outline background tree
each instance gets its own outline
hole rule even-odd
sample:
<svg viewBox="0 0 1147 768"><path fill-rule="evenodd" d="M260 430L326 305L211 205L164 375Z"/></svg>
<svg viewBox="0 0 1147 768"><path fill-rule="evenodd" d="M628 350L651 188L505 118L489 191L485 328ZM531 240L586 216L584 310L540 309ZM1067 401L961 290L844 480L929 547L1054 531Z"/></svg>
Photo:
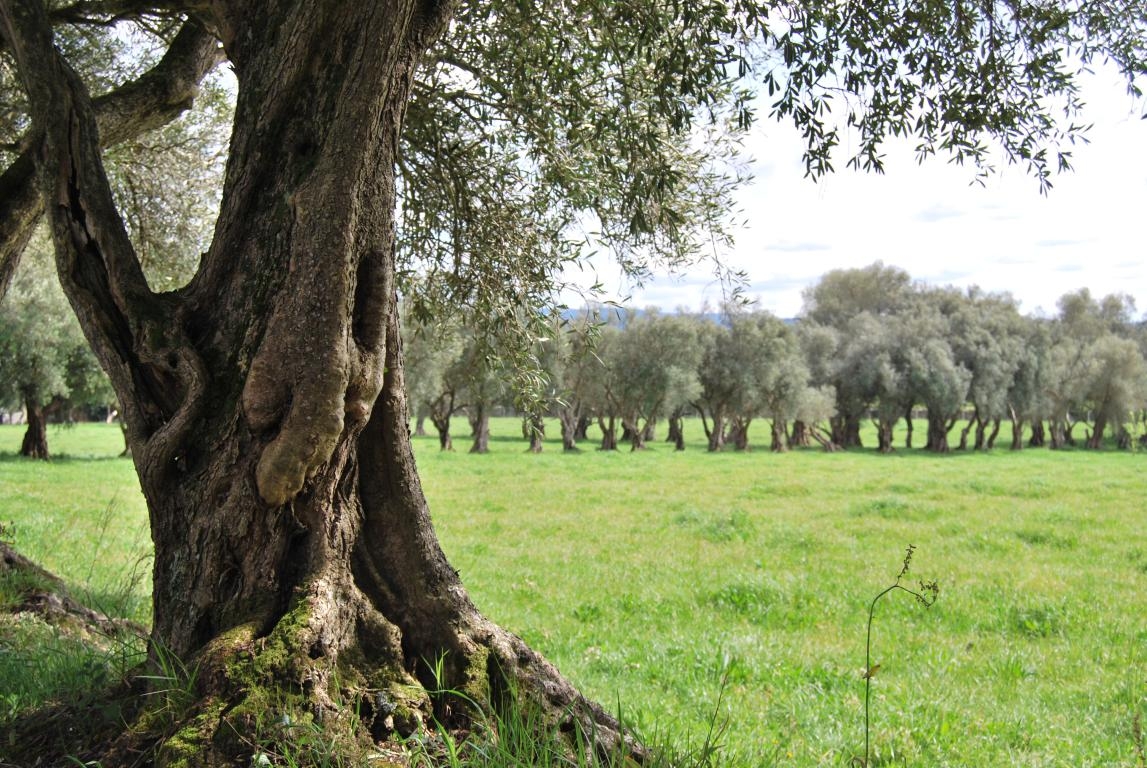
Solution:
<svg viewBox="0 0 1147 768"><path fill-rule="evenodd" d="M1018 326L1017 337L1019 344L1015 374L1006 394L1008 411L1012 426L1011 450L1021 450L1024 445L1024 423L1031 423L1033 430L1032 439L1041 444L1037 436L1043 436L1042 420L1050 410L1045 379L1048 372L1048 356L1051 344L1048 323L1040 319L1022 318Z"/></svg>
<svg viewBox="0 0 1147 768"><path fill-rule="evenodd" d="M902 418L907 419L910 428L913 409L917 395L910 376L908 353L914 340L905 336L907 324L903 316L891 317L878 322L871 315L864 315L862 324L871 352L865 357L866 365L862 369L866 380L871 380L875 398L873 406L875 424L877 429L877 449L881 454L894 452L894 435L896 426Z"/></svg>
<svg viewBox="0 0 1147 768"><path fill-rule="evenodd" d="M697 388L696 373L701 354L694 322L689 318L677 315L663 315L655 310L647 309L642 313L631 316L625 326L601 352L610 373L608 392L609 403L620 418L631 441L632 451L645 449L647 427L659 417L689 402L695 397Z"/></svg>
<svg viewBox="0 0 1147 768"><path fill-rule="evenodd" d="M487 453L489 449L489 419L494 408L505 400L507 394L504 384L505 374L500 361L487 346L480 333L467 328L463 335L463 344L461 354L447 372L446 379L457 383L457 392L467 413L472 438L471 453Z"/></svg>
<svg viewBox="0 0 1147 768"><path fill-rule="evenodd" d="M585 401L597 424L601 433L600 450L617 450L618 445L617 427L621 419L620 382L620 370L615 366L619 355L614 349L622 343L621 338L623 332L619 325L612 323L600 327L600 333L595 348L595 355L601 364L597 371L597 375L590 378L585 384Z"/></svg>
<svg viewBox="0 0 1147 768"><path fill-rule="evenodd" d="M974 409L972 417L960 434L959 449L966 449L970 431L975 428L974 449L991 449L999 432L1001 421L1009 415L1008 394L1019 369L1023 340L1020 334L1020 318L1015 301L1009 296L984 295L976 289L971 289L963 300L956 301L950 320L953 353L957 362L972 374L967 397Z"/></svg>
<svg viewBox="0 0 1147 768"><path fill-rule="evenodd" d="M829 446L824 446L831 450L839 447L831 442L831 420L835 413L835 389L831 383L831 368L833 360L833 354L839 342L837 333L831 328L814 323L801 320L796 325L796 332L810 375L810 384L819 392L827 392L832 398L833 405L824 411L823 417L829 424ZM814 437L812 425L798 418L793 424L791 440L794 446L809 447Z"/></svg>
<svg viewBox="0 0 1147 768"><path fill-rule="evenodd" d="M911 345L904 350L906 376L915 401L926 408L928 428L926 450L944 454L950 450L948 434L960 416L966 403L972 376L971 372L957 360L952 347L951 316L962 301L958 292L942 289L932 289L917 292L911 307L902 313L903 327L901 339Z"/></svg>
<svg viewBox="0 0 1147 768"><path fill-rule="evenodd" d="M8 294L0 304L0 404L24 408L28 425L19 451L22 456L41 459L49 459L46 407L55 401L61 406L70 393L69 383L79 383L76 369L69 378L69 366L87 345L52 272L49 246L41 236L34 243L11 284Z"/></svg>
<svg viewBox="0 0 1147 768"><path fill-rule="evenodd" d="M893 316L905 307L913 292L910 276L899 268L886 266L878 261L865 268L830 271L804 292L803 319L836 330L837 349L829 358L834 361L830 369L821 369L815 372L815 381L820 384L831 384L837 392L836 413L832 421L832 441L843 448L861 447L860 425L875 397L875 369L872 364L875 353L870 347L878 338L880 320Z"/></svg>
<svg viewBox="0 0 1147 768"><path fill-rule="evenodd" d="M560 329L544 342L552 347L551 379L553 388L553 408L560 423L563 451L578 451L577 442L584 434L584 425L590 414L590 399L594 384L603 374L602 361L594 351L596 330L588 312L567 323L561 323Z"/></svg>
<svg viewBox="0 0 1147 768"><path fill-rule="evenodd" d="M1051 448L1058 448L1075 444L1074 429L1080 415L1086 415L1087 399L1098 343L1107 336L1129 331L1133 305L1123 296L1110 296L1098 301L1084 288L1059 298L1059 311L1051 330L1051 342L1043 381L1048 405L1047 417Z"/></svg>
<svg viewBox="0 0 1147 768"><path fill-rule="evenodd" d="M1133 412L1142 409L1147 401L1147 365L1135 341L1106 333L1090 349L1087 361L1086 385L1084 399L1091 422L1086 446L1093 449L1101 448L1108 425L1115 428L1118 442L1126 448L1131 441L1127 426Z"/></svg>
<svg viewBox="0 0 1147 768"><path fill-rule="evenodd" d="M721 451L724 446L726 423L739 392L739 384L743 370L738 364L734 349L734 341L729 323L703 325L699 329L699 342L701 354L698 371L699 390L692 404L701 419L710 452Z"/></svg>
<svg viewBox="0 0 1147 768"><path fill-rule="evenodd" d="M907 272L895 266L886 266L879 260L864 268L833 270L821 276L816 283L803 291L802 317L817 324L838 328L845 327L850 320L864 312L876 317L890 317L904 309L913 291L912 280Z"/></svg>
<svg viewBox="0 0 1147 768"><path fill-rule="evenodd" d="M763 337L763 357L766 363L756 382L756 399L763 414L769 418L771 423L770 449L774 452L782 452L788 449L788 423L803 414L808 417L809 397L809 374L797 335L783 322L768 312L757 312L754 317ZM816 418L805 423L816 423Z"/></svg>
<svg viewBox="0 0 1147 768"><path fill-rule="evenodd" d="M404 317L404 359L408 375L407 392L417 420L423 412L430 419L437 433L440 450L452 451L451 418L461 405L458 399L460 384L456 364L462 353L463 338L461 329L449 320L430 320L421 324L406 311Z"/></svg>

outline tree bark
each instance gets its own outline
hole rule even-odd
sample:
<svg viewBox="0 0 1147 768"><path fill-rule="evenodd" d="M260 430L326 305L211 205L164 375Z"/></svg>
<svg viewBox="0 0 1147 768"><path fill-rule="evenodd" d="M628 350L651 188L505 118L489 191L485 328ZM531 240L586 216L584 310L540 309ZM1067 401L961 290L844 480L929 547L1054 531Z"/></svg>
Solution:
<svg viewBox="0 0 1147 768"><path fill-rule="evenodd" d="M452 438L450 432L450 416L441 414L432 414L430 418L439 438L440 451L453 451Z"/></svg>
<svg viewBox="0 0 1147 768"><path fill-rule="evenodd" d="M929 409L927 418L928 428L926 450L935 453L948 453L950 449L948 439L948 434L952 425L950 420L946 419L942 414L937 414Z"/></svg>
<svg viewBox="0 0 1147 768"><path fill-rule="evenodd" d="M708 452L718 452L723 450L725 446L725 413L724 408L718 407L712 410L712 423L711 427L706 424L706 432L708 439ZM704 420L704 415L702 411L702 417Z"/></svg>
<svg viewBox="0 0 1147 768"><path fill-rule="evenodd" d="M1097 450L1102 448L1104 434L1106 430L1107 420L1103 414L1098 414L1096 418L1092 431L1086 442L1086 447L1093 450Z"/></svg>
<svg viewBox="0 0 1147 768"><path fill-rule="evenodd" d="M29 458L48 460L50 457L46 431L46 416L44 406L35 396L29 394L24 397L27 424L20 451L20 455Z"/></svg>
<svg viewBox="0 0 1147 768"><path fill-rule="evenodd" d="M1130 450L1133 444L1131 432L1126 427L1121 426L1118 432L1116 440L1116 445L1119 450Z"/></svg>
<svg viewBox="0 0 1147 768"><path fill-rule="evenodd" d="M736 451L748 451L750 447L748 431L752 421L752 417L734 417L730 422L729 433L726 437L727 442L732 442Z"/></svg>
<svg viewBox="0 0 1147 768"><path fill-rule="evenodd" d="M668 429L667 442L672 442L676 451L685 451L684 420L681 409L673 415L668 418Z"/></svg>
<svg viewBox="0 0 1147 768"><path fill-rule="evenodd" d="M1075 427L1078 422L1071 420L1069 415L1064 421L1064 430L1063 434L1064 444L1075 447L1076 443L1073 433Z"/></svg>
<svg viewBox="0 0 1147 768"><path fill-rule="evenodd" d="M812 440L810 426L803 421L798 419L793 422L789 441L790 447L809 447Z"/></svg>
<svg viewBox="0 0 1147 768"><path fill-rule="evenodd" d="M894 429L897 419L878 418L877 423L878 452L885 454L891 453L895 450L893 445L894 433Z"/></svg>
<svg viewBox="0 0 1147 768"><path fill-rule="evenodd" d="M335 730L356 719L377 738L410 731L432 713L451 723L444 699L430 699L418 686L454 688L483 705L497 706L511 691L525 698L553 723L587 722L606 741L618 738L618 724L584 699L537 653L478 614L439 547L414 466L408 427L394 283L394 164L401 122L417 58L448 19L449 5L419 0L380 0L374 3L290 2L251 5L218 2L203 8L225 45L239 81L235 124L216 238L190 285L172 294L150 292L103 175L93 109L84 88L56 52L40 2L0 0L0 20L29 95L34 126L44 138L35 152L53 229L60 280L119 397L150 518L155 547L152 646L198 664L197 704L186 716L194 723L157 751L156 763L166 764L192 749L197 766L249 763L256 724L305 713ZM403 717L391 717L379 701L401 701ZM432 680L432 660L442 660L444 678Z"/></svg>
<svg viewBox="0 0 1147 768"><path fill-rule="evenodd" d="M814 425L808 425L808 434L822 447L824 451L829 453L839 451L840 447L831 441L830 436L825 434L818 428Z"/></svg>
<svg viewBox="0 0 1147 768"><path fill-rule="evenodd" d="M1028 447L1044 447L1046 443L1046 433L1043 421L1039 418L1032 419L1032 432L1031 437L1028 442Z"/></svg>
<svg viewBox="0 0 1147 768"><path fill-rule="evenodd" d="M583 414L578 417L574 434L575 441L581 441L588 440L588 428L591 422L591 420L589 416Z"/></svg>
<svg viewBox="0 0 1147 768"><path fill-rule="evenodd" d="M988 420L980 417L977 415L974 422L975 432L975 436L973 445L973 449L977 451L985 450L986 444L986 433Z"/></svg>
<svg viewBox="0 0 1147 768"><path fill-rule="evenodd" d="M631 451L642 451L646 449L646 430L647 422L645 426L641 425L637 418L623 419L623 426L624 430L622 440L630 441Z"/></svg>
<svg viewBox="0 0 1147 768"><path fill-rule="evenodd" d="M574 452L578 451L577 443L579 427L582 420L572 409L565 407L558 408L558 416L561 427L562 449L566 452Z"/></svg>
<svg viewBox="0 0 1147 768"><path fill-rule="evenodd" d="M473 407L470 417L473 441L469 452L473 454L484 454L489 452L489 411L483 403Z"/></svg>
<svg viewBox="0 0 1147 768"><path fill-rule="evenodd" d="M833 443L843 449L863 447L860 435L860 416L855 414L838 415L830 419Z"/></svg>
<svg viewBox="0 0 1147 768"><path fill-rule="evenodd" d="M771 437L770 448L773 453L782 453L787 451L787 424L782 420L773 417L771 424Z"/></svg>
<svg viewBox="0 0 1147 768"><path fill-rule="evenodd" d="M978 413L968 420L964 427L961 431L958 446L958 450L962 451L966 451L968 446L968 437L972 430L978 426L979 422ZM976 449L980 447L979 443L982 436L982 428L977 429L977 442Z"/></svg>
<svg viewBox="0 0 1147 768"><path fill-rule="evenodd" d="M598 421L599 427L602 433L602 438L600 446L600 450L606 451L617 450L618 444L616 429L616 420L614 416L605 417L599 416Z"/></svg>
<svg viewBox="0 0 1147 768"><path fill-rule="evenodd" d="M1001 425L1002 419L998 417L992 420L992 428L988 435L984 448L989 451L993 450L1001 429Z"/></svg>
<svg viewBox="0 0 1147 768"><path fill-rule="evenodd" d="M541 453L543 449L543 442L545 435L545 428L544 419L540 416L534 415L525 419L523 423L526 430L529 443L528 451L531 453Z"/></svg>
<svg viewBox="0 0 1147 768"><path fill-rule="evenodd" d="M438 397L431 405L428 415L438 435L440 447L440 451L453 451L452 438L450 432L451 418L455 410L453 393L446 393Z"/></svg>

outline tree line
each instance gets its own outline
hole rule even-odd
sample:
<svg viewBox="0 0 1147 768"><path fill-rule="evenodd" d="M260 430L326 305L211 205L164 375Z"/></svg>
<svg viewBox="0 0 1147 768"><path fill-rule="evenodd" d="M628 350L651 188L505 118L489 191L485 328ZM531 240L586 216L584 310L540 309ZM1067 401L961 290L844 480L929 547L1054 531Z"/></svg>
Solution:
<svg viewBox="0 0 1147 768"><path fill-rule="evenodd" d="M1122 449L1147 440L1147 323L1136 320L1134 301L1124 294L1096 298L1085 288L1061 297L1053 316L1024 315L1011 295L922 285L898 268L877 263L863 268L830 271L805 291L801 316L787 321L759 309L731 305L718 314L595 308L553 317L550 332L535 341L535 396L523 408L523 432L533 451L541 451L545 416L558 418L565 451L586 443L591 423L600 428L600 449L644 448L658 422L668 425L667 440L684 449L684 417L698 416L710 451L749 449L751 425L764 422L771 451L818 444L828 450L862 447L861 426L868 421L876 428L877 451L892 452L900 429L905 447L914 447L914 418L926 420L925 449L935 452L993 449L1006 427L1009 448L1083 446L1099 449L1109 437ZM452 417L464 413L470 427L473 453L488 450L489 416L497 407L515 407L514 364L489 350L485 334L456 321L419 322L408 315L405 348L410 399L417 432L433 426L443 450L453 449Z"/></svg>

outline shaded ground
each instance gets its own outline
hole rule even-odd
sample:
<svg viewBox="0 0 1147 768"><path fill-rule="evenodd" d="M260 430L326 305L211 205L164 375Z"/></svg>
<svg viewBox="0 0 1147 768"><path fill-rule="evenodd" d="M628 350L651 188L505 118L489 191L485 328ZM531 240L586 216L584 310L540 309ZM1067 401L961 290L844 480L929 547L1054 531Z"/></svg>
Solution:
<svg viewBox="0 0 1147 768"><path fill-rule="evenodd" d="M103 752L123 731L124 722L130 720L139 703L141 690L134 690L126 680L110 679L105 666L92 660L124 658L129 648L142 649L147 629L127 620L110 618L79 603L69 593L63 581L18 553L7 543L0 540L0 639L0 652L8 655L8 677L4 686L9 708L0 724L0 766L73 766ZM6 715L19 704L17 689L46 681L14 679L45 674L32 660L31 654L38 651L74 655L77 666L69 672L69 679L82 685L56 701L37 707L21 708L14 718Z"/></svg>

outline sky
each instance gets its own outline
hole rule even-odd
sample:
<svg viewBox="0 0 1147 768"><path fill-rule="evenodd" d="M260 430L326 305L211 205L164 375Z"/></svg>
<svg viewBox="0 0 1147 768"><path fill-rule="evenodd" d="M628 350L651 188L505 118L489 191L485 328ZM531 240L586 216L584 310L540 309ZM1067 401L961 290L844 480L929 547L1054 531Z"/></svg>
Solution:
<svg viewBox="0 0 1147 768"><path fill-rule="evenodd" d="M918 166L910 142L886 147L886 174L881 176L844 169L846 153L838 155L836 173L815 182L804 177L801 139L794 128L761 118L745 145L754 179L738 193L739 216L748 224L735 232L735 247L724 256L732 266L747 271L750 282L745 294L761 308L783 317L797 316L802 305L801 291L831 269L862 267L877 261L903 268L916 280L932 285L977 286L988 292L1011 292L1025 314L1055 314L1058 297L1086 286L1096 298L1115 292L1133 296L1139 318L1147 314L1147 122L1143 103L1135 104L1114 73L1103 73L1084 82L1085 122L1094 123L1087 144L1074 147L1074 171L1055 176L1049 196L1041 196L1037 181L1018 166L1004 166L982 186L975 184L975 170L949 164L941 154ZM622 283L616 269L601 268L597 276L633 306L699 309L704 302L719 304L723 290L703 264L683 275L657 277L639 289Z"/></svg>

